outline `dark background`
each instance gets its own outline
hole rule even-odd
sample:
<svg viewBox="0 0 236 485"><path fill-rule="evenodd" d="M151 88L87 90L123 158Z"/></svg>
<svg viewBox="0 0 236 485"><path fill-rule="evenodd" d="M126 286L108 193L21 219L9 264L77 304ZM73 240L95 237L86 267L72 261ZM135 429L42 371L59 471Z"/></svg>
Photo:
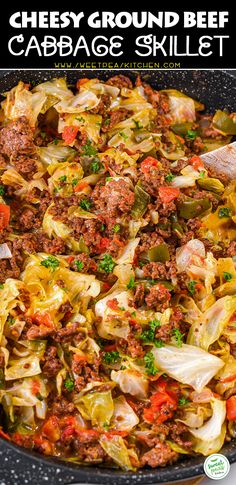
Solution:
<svg viewBox="0 0 236 485"><path fill-rule="evenodd" d="M39 485L43 484L54 485L65 485L81 483L81 478L76 472L68 472L56 465L50 466L40 463L40 460L36 460L31 457L19 453L14 449L9 447L6 442L0 440L0 485ZM222 86L222 90L226 90L225 103L227 103L227 98L232 103L232 91L226 81L224 83L224 74L222 71L221 76L223 77ZM228 72L236 77L236 71L230 70ZM5 71L0 71L0 79L7 72ZM209 93L209 106L211 103L210 98L213 93ZM111 478L113 485L115 485L115 481ZM28 73L23 73L25 78ZM159 75L156 72L154 76ZM178 76L182 76L180 72ZM215 82L217 90L217 84Z"/></svg>

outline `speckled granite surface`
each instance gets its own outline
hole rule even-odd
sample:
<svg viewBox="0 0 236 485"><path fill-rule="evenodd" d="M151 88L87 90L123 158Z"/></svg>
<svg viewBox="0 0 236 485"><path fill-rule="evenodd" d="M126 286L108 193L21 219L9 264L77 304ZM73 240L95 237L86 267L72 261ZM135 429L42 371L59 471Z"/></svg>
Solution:
<svg viewBox="0 0 236 485"><path fill-rule="evenodd" d="M4 442L0 440L0 485L39 485L43 484L54 485L85 484L86 480L82 482L81 478L76 472L64 470L65 469L55 466L50 466L43 464L24 455L21 455L14 450L6 446ZM122 482L118 479L107 477L104 483L115 485ZM140 476L136 481L137 484L154 483L153 478L152 480L150 474L147 481L143 481ZM184 466L183 462L178 469L176 469L175 479L181 479L181 470ZM99 473L90 478L89 483L101 482L99 479ZM5 71L0 71L0 78L7 72ZM228 71L232 75L236 76L236 71ZM203 472L202 471L201 465L199 465L199 473ZM236 471L236 465L234 465L234 474ZM128 479L126 483L130 482ZM136 483L133 480L132 483Z"/></svg>

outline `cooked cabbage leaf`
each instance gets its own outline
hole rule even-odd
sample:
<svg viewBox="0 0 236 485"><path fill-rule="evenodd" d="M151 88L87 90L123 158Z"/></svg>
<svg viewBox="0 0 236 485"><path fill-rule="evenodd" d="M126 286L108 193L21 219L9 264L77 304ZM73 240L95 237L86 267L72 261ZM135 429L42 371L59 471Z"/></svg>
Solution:
<svg viewBox="0 0 236 485"><path fill-rule="evenodd" d="M155 348L151 350L154 356L156 366L160 369L179 382L190 385L197 391L201 391L223 366L224 362L219 358L211 354L200 348L186 344L182 344L182 346L178 347L171 345L167 345L161 348Z"/></svg>

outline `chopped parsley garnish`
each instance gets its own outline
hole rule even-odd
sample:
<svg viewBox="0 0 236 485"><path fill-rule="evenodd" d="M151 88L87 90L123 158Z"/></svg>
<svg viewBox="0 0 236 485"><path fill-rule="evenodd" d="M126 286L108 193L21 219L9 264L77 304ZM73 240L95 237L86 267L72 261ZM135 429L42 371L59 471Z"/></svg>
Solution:
<svg viewBox="0 0 236 485"><path fill-rule="evenodd" d="M114 233L118 233L119 232L121 227L120 228L120 224L115 224L113 227L113 231Z"/></svg>
<svg viewBox="0 0 236 485"><path fill-rule="evenodd" d="M199 176L200 178L204 178L205 177L205 173L207 173L203 170L199 172Z"/></svg>
<svg viewBox="0 0 236 485"><path fill-rule="evenodd" d="M92 147L92 143L88 138L86 144L81 147L83 154L83 155L88 156L96 156L97 154L97 150L93 145Z"/></svg>
<svg viewBox="0 0 236 485"><path fill-rule="evenodd" d="M184 334L181 333L179 329L173 329L172 333L176 342L177 347L181 347L183 343L183 340Z"/></svg>
<svg viewBox="0 0 236 485"><path fill-rule="evenodd" d="M59 141L58 137L57 139L56 137L53 141L54 146L55 145L58 145Z"/></svg>
<svg viewBox="0 0 236 485"><path fill-rule="evenodd" d="M138 129L142 129L143 127L141 123L139 122L141 121L138 121L134 119L133 118L134 125L135 123L135 128Z"/></svg>
<svg viewBox="0 0 236 485"><path fill-rule="evenodd" d="M111 273L113 270L115 266L115 262L113 260L112 256L109 254L105 254L103 258L99 261L98 268L99 270L104 272L107 273Z"/></svg>
<svg viewBox="0 0 236 485"><path fill-rule="evenodd" d="M104 126L108 126L110 123L110 118L107 118L103 123Z"/></svg>
<svg viewBox="0 0 236 485"><path fill-rule="evenodd" d="M152 352L148 352L144 357L145 364L145 368L148 375L155 376L159 371L155 364L154 359L154 354L153 356Z"/></svg>
<svg viewBox="0 0 236 485"><path fill-rule="evenodd" d="M81 209L86 210L84 211L89 211L89 210L91 207L91 202L87 199L83 199L80 201L80 205Z"/></svg>
<svg viewBox="0 0 236 485"><path fill-rule="evenodd" d="M66 381L65 379L64 385L66 389L70 392L72 392L74 389L74 381L71 379L67 379Z"/></svg>
<svg viewBox="0 0 236 485"><path fill-rule="evenodd" d="M0 196L3 196L5 193L5 189L4 185L0 184Z"/></svg>
<svg viewBox="0 0 236 485"><path fill-rule="evenodd" d="M160 321L156 319L155 319L149 322L149 328L143 331L141 335L140 334L140 339L143 340L144 343L149 344L154 343L155 345L155 335L156 329L160 327L161 325Z"/></svg>
<svg viewBox="0 0 236 485"><path fill-rule="evenodd" d="M230 273L225 271L223 273L223 277L225 281L230 281L233 277L234 276Z"/></svg>
<svg viewBox="0 0 236 485"><path fill-rule="evenodd" d="M78 260L74 261L74 263L76 266L77 271L81 271L83 269L84 265L85 264L81 261Z"/></svg>
<svg viewBox="0 0 236 485"><path fill-rule="evenodd" d="M231 217L232 211L230 208L225 207L220 209L219 209L218 213L218 217L221 218L227 218Z"/></svg>
<svg viewBox="0 0 236 485"><path fill-rule="evenodd" d="M194 295L197 283L198 282L194 280L190 280L192 281L189 281L187 285L189 293L192 295Z"/></svg>
<svg viewBox="0 0 236 485"><path fill-rule="evenodd" d="M125 141L128 140L128 136L123 132L118 133L121 135L119 136L122 136Z"/></svg>
<svg viewBox="0 0 236 485"><path fill-rule="evenodd" d="M112 177L106 177L105 182L108 182L112 180L114 178Z"/></svg>
<svg viewBox="0 0 236 485"><path fill-rule="evenodd" d="M4 288L4 284L1 283L0 285L0 289L3 289Z"/></svg>
<svg viewBox="0 0 236 485"><path fill-rule="evenodd" d="M7 321L10 326L14 324L15 322L15 318L11 316L9 316L7 320Z"/></svg>
<svg viewBox="0 0 236 485"><path fill-rule="evenodd" d="M59 180L60 182L65 183L67 180L67 176L65 175L61 176L60 175Z"/></svg>
<svg viewBox="0 0 236 485"><path fill-rule="evenodd" d="M133 277L131 277L127 285L127 289L129 289L129 290L134 288L135 286L135 278Z"/></svg>
<svg viewBox="0 0 236 485"><path fill-rule="evenodd" d="M91 169L93 173L95 173L99 172L100 168L101 168L101 164L100 164L99 160L94 160L91 164Z"/></svg>
<svg viewBox="0 0 236 485"><path fill-rule="evenodd" d="M183 396L179 398L178 405L181 406L185 406L185 405L189 404L190 401L186 398Z"/></svg>
<svg viewBox="0 0 236 485"><path fill-rule="evenodd" d="M105 224L102 223L101 226L100 231L103 232L106 228Z"/></svg>
<svg viewBox="0 0 236 485"><path fill-rule="evenodd" d="M139 261L139 264L140 268L141 268L147 264L147 262L143 261Z"/></svg>
<svg viewBox="0 0 236 485"><path fill-rule="evenodd" d="M43 140L46 138L46 132L42 132L40 133Z"/></svg>
<svg viewBox="0 0 236 485"><path fill-rule="evenodd" d="M110 351L112 352L105 352L103 359L104 363L109 365L112 364L116 363L119 360L120 356L119 352L115 351Z"/></svg>
<svg viewBox="0 0 236 485"><path fill-rule="evenodd" d="M74 178L71 183L72 184L72 188L73 187L77 186L79 179L78 178Z"/></svg>
<svg viewBox="0 0 236 485"><path fill-rule="evenodd" d="M169 182L173 181L173 180L175 177L175 175L171 173L170 173L166 175L165 178L166 181Z"/></svg>
<svg viewBox="0 0 236 485"><path fill-rule="evenodd" d="M105 422L104 424L103 422L103 427L107 432L109 429L109 424Z"/></svg>
<svg viewBox="0 0 236 485"><path fill-rule="evenodd" d="M158 348L164 347L165 344L164 343L161 339L155 339L154 342L153 341L155 347Z"/></svg>
<svg viewBox="0 0 236 485"><path fill-rule="evenodd" d="M187 140L192 141L194 141L196 139L197 135L197 131L193 130L187 130L187 132L186 136Z"/></svg>
<svg viewBox="0 0 236 485"><path fill-rule="evenodd" d="M84 121L85 123L85 119L81 116L80 117L76 117L75 120L76 120L83 123Z"/></svg>
<svg viewBox="0 0 236 485"><path fill-rule="evenodd" d="M60 263L59 263L58 259L53 256L49 256L49 257L42 261L41 262L40 264L45 267L48 268L52 269L53 271L57 269L58 268Z"/></svg>

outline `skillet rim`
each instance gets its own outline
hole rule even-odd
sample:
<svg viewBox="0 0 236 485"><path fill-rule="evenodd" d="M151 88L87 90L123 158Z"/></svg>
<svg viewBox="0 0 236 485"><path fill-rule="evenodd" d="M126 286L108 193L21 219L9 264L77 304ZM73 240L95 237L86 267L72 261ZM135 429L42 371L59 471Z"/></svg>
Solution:
<svg viewBox="0 0 236 485"><path fill-rule="evenodd" d="M184 459L176 464L156 469L145 469L135 472L128 472L96 466L83 466L60 460L54 457L48 457L26 449L0 438L0 442L15 451L20 455L32 461L40 463L49 467L56 467L67 472L73 473L77 481L92 484L100 484L109 485L112 478L114 485L120 485L149 484L170 482L174 483L180 480L184 480L198 476L203 474L203 465L205 458L202 456L192 456ZM107 78L122 72L133 79L139 72L143 76L147 76L149 81L153 85L154 80L152 76L159 76L164 79L163 70L159 71L149 70L112 70L108 71L100 70L86 70L76 69L72 70L54 69L38 70L26 69L19 69L15 70L0 70L0 86L9 82L10 88L23 76L27 73L27 76L38 81L43 78L49 78L60 76L75 76L77 72L79 76L90 75L95 75ZM194 80L194 75L199 76L198 72L204 72L209 83L211 75L219 76L219 84L222 75L226 76L225 78L231 85L232 90L236 89L236 72L232 70L211 70L180 69L176 70L165 70L167 79L172 75L169 73L174 71L173 80L178 72L182 78L182 83L189 76ZM230 463L236 462L236 439L222 448L221 452L229 459ZM183 90L188 91L188 89L183 87ZM36 76L40 73L40 79ZM9 87L4 87L4 89L9 89ZM234 97L229 94L229 98Z"/></svg>

